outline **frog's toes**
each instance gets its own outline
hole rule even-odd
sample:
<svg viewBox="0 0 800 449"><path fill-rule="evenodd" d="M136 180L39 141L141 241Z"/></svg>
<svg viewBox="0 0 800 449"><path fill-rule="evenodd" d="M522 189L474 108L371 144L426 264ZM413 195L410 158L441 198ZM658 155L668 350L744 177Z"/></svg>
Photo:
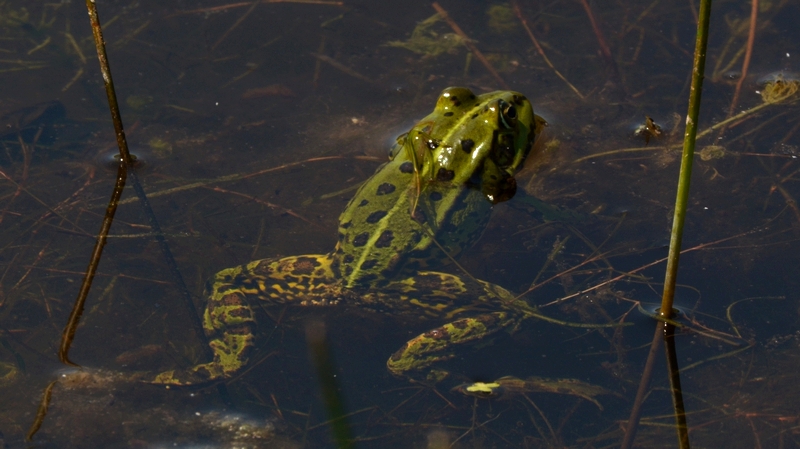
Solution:
<svg viewBox="0 0 800 449"><path fill-rule="evenodd" d="M495 398L502 395L503 391L502 386L496 382L473 382L475 383L463 384L457 386L452 389L466 395L473 396L485 399L488 398Z"/></svg>

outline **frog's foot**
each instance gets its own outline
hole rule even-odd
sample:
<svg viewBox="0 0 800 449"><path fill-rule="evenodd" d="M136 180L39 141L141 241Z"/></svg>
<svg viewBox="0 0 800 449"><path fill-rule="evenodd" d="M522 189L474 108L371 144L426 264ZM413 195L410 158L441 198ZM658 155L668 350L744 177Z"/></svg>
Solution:
<svg viewBox="0 0 800 449"><path fill-rule="evenodd" d="M213 356L213 361L195 366L186 370L173 370L164 372L156 376L150 383L182 386L206 383L230 377L247 363L247 355L254 344L255 317L242 291L230 288L229 284L225 284L219 281L227 275L229 270L224 270L216 276L204 315L203 324Z"/></svg>
<svg viewBox="0 0 800 449"><path fill-rule="evenodd" d="M253 345L254 339L251 326L242 325L235 328L229 328L218 338L210 340L209 344L214 355L214 361L197 365L187 370L172 370L160 373L148 383L165 385L184 386L203 384L231 377L248 362L247 354Z"/></svg>
<svg viewBox="0 0 800 449"><path fill-rule="evenodd" d="M615 394L601 387L575 379L552 379L537 377L530 377L525 380L510 376L505 376L493 382L478 382L459 385L452 389L463 394L486 399L503 398L508 398L528 393L541 392L577 396L595 404L602 411L604 409L595 396Z"/></svg>
<svg viewBox="0 0 800 449"><path fill-rule="evenodd" d="M387 362L388 368L394 375L415 378L423 377L428 382L438 382L449 376L449 372L437 368L428 370L434 364L453 358L456 345L474 342L502 329L515 325L519 318L514 314L506 312L493 312L471 317L459 319L424 333L407 342L404 347L393 354Z"/></svg>

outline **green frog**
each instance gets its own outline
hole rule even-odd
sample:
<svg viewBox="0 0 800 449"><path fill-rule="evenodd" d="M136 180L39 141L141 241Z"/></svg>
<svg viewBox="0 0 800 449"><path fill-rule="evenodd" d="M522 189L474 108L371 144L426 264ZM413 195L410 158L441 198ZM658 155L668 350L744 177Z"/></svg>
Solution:
<svg viewBox="0 0 800 449"><path fill-rule="evenodd" d="M525 317L541 317L536 310L501 287L475 278L427 270L450 263L460 252L475 242L485 230L494 204L510 199L517 189L514 175L530 152L535 137L547 123L534 114L531 104L520 92L499 91L478 95L466 88L450 87L441 92L433 112L399 137L390 152L390 158L360 188L339 217L338 244L331 253L259 260L221 271L209 282L203 322L215 359L186 370L166 371L155 377L154 384L187 385L228 378L247 365L249 351L254 347L256 321L251 305L256 299L271 304L352 307L436 322L436 327L410 340L389 358L386 366L395 375L437 383L451 374L436 365L454 356L454 349L504 329L511 332Z"/></svg>

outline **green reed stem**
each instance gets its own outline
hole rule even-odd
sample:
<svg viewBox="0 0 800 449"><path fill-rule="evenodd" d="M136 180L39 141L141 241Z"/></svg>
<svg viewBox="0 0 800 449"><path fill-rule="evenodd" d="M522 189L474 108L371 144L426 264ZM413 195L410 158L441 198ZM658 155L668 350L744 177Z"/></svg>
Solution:
<svg viewBox="0 0 800 449"><path fill-rule="evenodd" d="M663 318L668 319L673 316L673 304L681 246L689 192L702 92L710 18L711 0L701 0L699 10L697 34L687 120L684 138L684 143L673 222L660 314ZM685 449L690 448L685 410L680 383L679 371L674 343L674 327L666 324L665 337L670 384L672 393L679 447Z"/></svg>
<svg viewBox="0 0 800 449"><path fill-rule="evenodd" d="M711 0L701 0L699 10L692 78L683 149L671 236L662 300L659 316L668 321L673 315L673 304L682 239L687 206L697 130L697 126L701 101L710 17ZM647 367L643 373L628 423L625 435L621 444L621 449L628 449L632 447L638 425L642 404L646 395L652 372L652 367L660 334L667 344L667 357L679 445L680 449L689 449L688 435L678 372L677 359L674 350L673 326L657 321L652 347L645 366Z"/></svg>
<svg viewBox="0 0 800 449"><path fill-rule="evenodd" d="M699 113L701 103L702 87L706 57L711 0L701 0L692 78L683 149L671 236L660 314L666 318L671 318L681 246L689 192Z"/></svg>

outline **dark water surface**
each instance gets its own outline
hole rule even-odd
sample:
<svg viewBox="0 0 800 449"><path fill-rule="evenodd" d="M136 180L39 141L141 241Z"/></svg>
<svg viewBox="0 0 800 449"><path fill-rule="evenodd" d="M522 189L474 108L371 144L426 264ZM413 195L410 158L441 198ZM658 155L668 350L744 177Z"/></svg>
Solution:
<svg viewBox="0 0 800 449"><path fill-rule="evenodd" d="M440 2L500 76L496 79L441 20L411 37L416 25L436 13L427 2L230 3L182 1L98 2L129 142L142 163L138 172L198 309L204 309L203 285L216 271L255 259L331 251L339 214L356 187L378 168L394 138L431 110L442 88L460 84L480 93L507 87L525 94L551 125L518 181L520 190L514 200L498 205L485 236L458 260L472 275L520 293L537 286L524 298L550 316L570 322L625 322L632 326L589 331L529 319L514 333L460 353L451 365L473 382L507 375L578 379L608 389L597 405L573 395L521 392L486 401L392 377L384 366L388 356L425 327L386 316L332 308L264 307L256 355L244 373L228 382L229 406L215 388L166 389L130 382L130 374L190 366L204 358L187 313L130 185L126 190L69 357L86 370L66 369L57 358L60 337L80 285L113 184L115 143L83 2L43 3L0 1L0 401L0 447L332 447L330 431L315 369L309 360L304 327L311 320L323 320L356 447L616 447L621 442L655 324L640 311L659 303L669 234L685 116L694 39L693 2L593 2L593 14L609 52L606 59L581 1L518 2L519 9L552 64L576 89L570 88L542 58L509 3ZM709 132L699 140L684 242L676 301L683 311L677 346L692 443L697 447L800 447L799 353L800 180L800 116L796 94ZM797 87L800 7L792 1L762 2L751 60L733 114L759 106L770 81L788 90ZM726 119L739 81L749 28L750 3L718 0L714 5L700 132ZM639 431L637 447L677 447L663 357L659 357ZM56 379L48 414L31 442L25 442L45 387ZM646 142L633 133L650 116L664 133Z"/></svg>

